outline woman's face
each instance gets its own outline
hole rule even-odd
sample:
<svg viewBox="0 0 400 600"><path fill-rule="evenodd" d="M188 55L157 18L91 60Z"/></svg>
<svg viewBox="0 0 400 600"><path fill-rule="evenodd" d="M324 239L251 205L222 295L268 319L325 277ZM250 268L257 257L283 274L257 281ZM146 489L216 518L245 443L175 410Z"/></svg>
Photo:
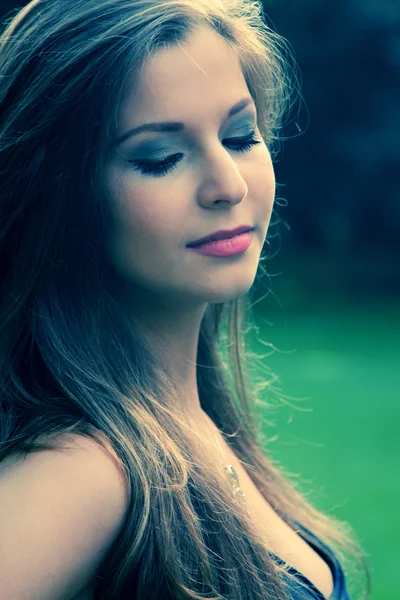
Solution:
<svg viewBox="0 0 400 600"><path fill-rule="evenodd" d="M170 299L206 302L222 302L245 294L253 283L270 219L275 193L275 178L270 156L257 127L256 110L234 52L224 40L209 28L202 28L193 33L187 43L161 49L144 65L139 77L132 81L118 112L118 126L116 139L125 138L112 149L107 169L107 178L115 219L107 241L107 253L112 265L129 285ZM244 252L228 257L205 256L188 249L186 244L222 229L229 230L242 225L254 226L250 247ZM171 126L169 131L142 130L134 135L124 135L146 123L183 123L180 127ZM251 145L252 133L261 143ZM232 107L236 107L235 114L227 116ZM166 165L154 165L159 160L165 160Z"/></svg>

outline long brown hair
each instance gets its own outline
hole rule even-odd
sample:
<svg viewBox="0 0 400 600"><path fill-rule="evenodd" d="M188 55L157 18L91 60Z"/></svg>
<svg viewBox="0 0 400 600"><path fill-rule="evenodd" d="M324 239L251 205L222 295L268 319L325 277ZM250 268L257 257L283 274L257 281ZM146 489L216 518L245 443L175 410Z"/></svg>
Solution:
<svg viewBox="0 0 400 600"><path fill-rule="evenodd" d="M109 551L98 574L97 599L229 598L233 600L283 600L288 597L281 568L272 560L267 542L259 537L233 495L225 474L215 469L209 456L196 441L196 434L165 365L154 356L150 342L137 323L119 310L112 293L120 283L107 261L103 238L112 219L104 183L104 166L115 126L115 112L130 74L161 46L185 41L197 25L211 26L235 49L258 111L259 128L272 154L276 151L280 128L296 88L296 69L287 70L290 46L263 21L261 3L248 0L34 0L9 19L0 39L0 279L0 461L10 454L57 447L77 434L94 438L116 457L126 476L130 499L124 529ZM348 526L317 511L301 494L264 449L257 411L258 393L249 376L247 362L255 357L246 349L245 331L251 302L251 295L208 307L201 324L197 361L198 388L202 407L220 429L262 493L287 523L300 522L330 543L357 554Z"/></svg>

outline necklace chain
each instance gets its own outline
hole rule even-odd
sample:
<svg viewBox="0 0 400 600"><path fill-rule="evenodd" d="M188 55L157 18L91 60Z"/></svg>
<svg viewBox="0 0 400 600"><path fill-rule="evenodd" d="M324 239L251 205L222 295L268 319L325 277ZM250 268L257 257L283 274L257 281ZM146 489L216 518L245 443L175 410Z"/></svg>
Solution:
<svg viewBox="0 0 400 600"><path fill-rule="evenodd" d="M228 474L231 481L233 488L233 494L242 497L244 501L246 499L246 495L240 487L239 478L235 469L232 464L228 464L224 466L224 469ZM220 454L224 461L226 460L225 454L217 437L213 431L212 435L218 447ZM210 425L214 428L215 424L208 415L205 415Z"/></svg>
<svg viewBox="0 0 400 600"><path fill-rule="evenodd" d="M234 495L238 495L245 499L246 495L240 487L239 478L233 464L229 464L224 466L225 471L226 471L231 479L232 484L234 493ZM225 454L222 449L217 437L214 434L214 438L218 446L221 455L225 462Z"/></svg>
<svg viewBox="0 0 400 600"><path fill-rule="evenodd" d="M224 467L232 479L234 494L238 494L244 498L246 497L246 495L242 490L240 487L239 483L239 479L235 469L233 465L229 464Z"/></svg>

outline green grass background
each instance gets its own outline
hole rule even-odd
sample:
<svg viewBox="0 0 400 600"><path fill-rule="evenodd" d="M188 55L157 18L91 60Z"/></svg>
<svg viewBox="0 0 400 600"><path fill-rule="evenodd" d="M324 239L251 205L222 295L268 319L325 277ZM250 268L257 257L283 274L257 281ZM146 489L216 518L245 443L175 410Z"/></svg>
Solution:
<svg viewBox="0 0 400 600"><path fill-rule="evenodd" d="M397 600L400 596L398 577L400 558L400 471L399 467L400 447L400 308L397 302L357 298L352 301L332 295L300 303L299 310L291 310L297 303L288 301L286 291L278 297L284 308L269 313L262 303L254 308L255 321L260 330L249 334L251 348L263 354L268 349L257 341L257 337L274 345L277 351L263 360L279 378L282 394L294 398L266 418L272 418L274 425L266 427L267 437L277 435L277 439L268 444L269 451L289 472L299 474L300 479L310 483L315 492L311 499L321 509L349 522L368 555L367 561L372 577L372 600ZM268 390L263 396L268 399Z"/></svg>

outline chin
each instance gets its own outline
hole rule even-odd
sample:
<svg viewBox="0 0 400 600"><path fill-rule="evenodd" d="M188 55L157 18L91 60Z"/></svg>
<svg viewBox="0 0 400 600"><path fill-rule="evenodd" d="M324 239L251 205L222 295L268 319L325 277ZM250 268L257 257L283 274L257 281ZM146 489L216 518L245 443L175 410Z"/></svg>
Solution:
<svg viewBox="0 0 400 600"><path fill-rule="evenodd" d="M239 285L236 281L236 285L231 287L231 289L226 288L224 289L209 289L208 293L205 294L204 300L210 303L219 303L228 302L237 298L239 298L247 294L251 288L254 280L254 277L253 280L250 284L246 285Z"/></svg>

